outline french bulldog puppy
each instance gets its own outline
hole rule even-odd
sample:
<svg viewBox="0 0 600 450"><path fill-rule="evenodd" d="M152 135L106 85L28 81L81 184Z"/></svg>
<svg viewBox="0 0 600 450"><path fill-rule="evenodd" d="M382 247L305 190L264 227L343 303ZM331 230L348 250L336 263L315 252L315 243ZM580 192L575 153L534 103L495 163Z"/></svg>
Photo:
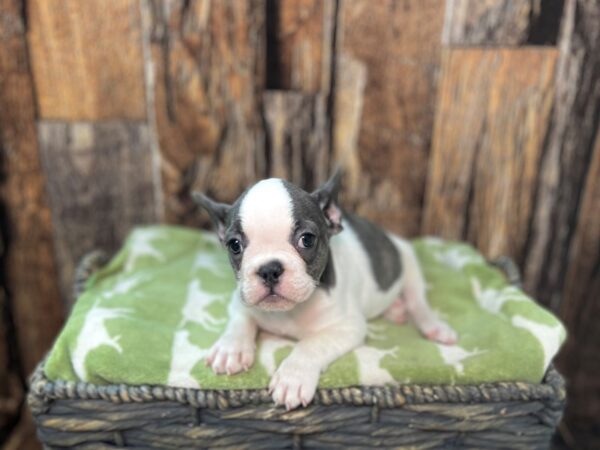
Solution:
<svg viewBox="0 0 600 450"><path fill-rule="evenodd" d="M310 403L315 394L320 374L333 361L363 343L367 332L367 321L382 314L397 323L403 323L408 313L422 334L429 339L445 344L452 344L458 339L452 328L438 318L427 303L425 284L416 258L410 243L380 229L368 221L343 211L337 201L340 178L339 172L313 193L309 193L284 180L274 178L260 181L245 192L231 205L216 202L199 193L193 193L194 199L208 211L215 225L219 238L226 248L238 283L229 305L229 321L225 331L209 352L205 362L218 374L235 374L252 366L255 358L255 341L259 329L298 340L292 352L282 363L272 378L269 388L275 403L290 409Z"/></svg>

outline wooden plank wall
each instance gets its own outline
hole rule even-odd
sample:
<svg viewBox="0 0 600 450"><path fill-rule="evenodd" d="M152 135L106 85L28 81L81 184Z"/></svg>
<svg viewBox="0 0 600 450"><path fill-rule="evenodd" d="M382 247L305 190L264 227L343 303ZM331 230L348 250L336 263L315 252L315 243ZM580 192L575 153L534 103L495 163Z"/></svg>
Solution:
<svg viewBox="0 0 600 450"><path fill-rule="evenodd" d="M61 326L64 316L59 290L57 265L53 252L53 227L45 187L45 177L41 169L36 129L36 114L35 91L31 75L27 49L25 22L20 1L14 0L0 0L0 193L0 217L1 223L0 240L0 338L2 342L0 349L0 443L4 440L22 415L24 427L17 426L12 440L18 448L36 447L27 413L21 406L25 389L25 375L31 372L46 350Z"/></svg>
<svg viewBox="0 0 600 450"><path fill-rule="evenodd" d="M600 442L597 430L600 407L600 372L597 325L600 276L598 166L598 145L600 117L600 75L598 62L600 39L600 5L596 2L573 0L562 2L498 1L455 0L447 2L443 36L442 71L437 103L422 231L471 241L489 256L511 255L523 269L525 289L563 318L569 330L569 339L556 362L568 380L569 402L561 434L567 445L574 448L595 448ZM562 10L560 32L553 14ZM531 47L530 44L547 44L543 47Z"/></svg>
<svg viewBox="0 0 600 450"><path fill-rule="evenodd" d="M197 225L199 218L189 197L189 190L198 189L213 194L219 193L223 200L233 200L245 186L265 176L264 133L261 115L262 94L265 84L265 53L266 45L265 22L266 8L263 0L239 1L234 0L214 1L153 0L141 2L144 33L148 41L147 62L150 68L145 78L151 81L147 98L151 99L149 118L153 123L160 153L161 194L164 199L164 212L167 222Z"/></svg>
<svg viewBox="0 0 600 450"><path fill-rule="evenodd" d="M353 148L336 149L339 159L352 158L357 162L352 165L353 174L349 202L357 211L402 234L415 235L419 232L433 122L441 48L439 37L442 31L444 12L438 0L390 1L349 0L339 2L336 55L344 59L335 75L343 77L346 66L362 66L365 79L360 101L362 116L358 126L356 143ZM334 127L348 127L334 111ZM354 153L347 156L341 152Z"/></svg>
<svg viewBox="0 0 600 450"><path fill-rule="evenodd" d="M468 240L489 256L510 254L524 270L526 289L563 317L571 333L559 364L572 381L565 437L571 445L580 444L578 431L600 414L600 402L588 401L593 392L600 399L600 366L596 350L600 337L594 325L600 294L600 138L597 133L600 114L600 6L591 0L240 0L127 0L96 2L69 0L0 0L0 104L2 277L0 295L0 401L0 441L13 429L7 448L29 448L30 423L17 424L25 378L49 346L71 304L69 285L77 259L95 245L114 250L135 223L162 222L199 226L209 223L188 198L190 189L200 189L223 200L233 200L249 183L267 176L282 176L311 189L323 181L337 164L345 169L343 204L408 237L426 233Z"/></svg>
<svg viewBox="0 0 600 450"><path fill-rule="evenodd" d="M27 2L28 42L38 110L38 138L52 212L56 253L63 296L68 297L70 281L77 261L90 247L99 246L114 250L134 223L154 222L159 219L153 186L155 182L146 116L140 2L133 0L105 3L55 0Z"/></svg>
<svg viewBox="0 0 600 450"><path fill-rule="evenodd" d="M423 226L425 232L457 239L467 239L491 257L508 254L514 257L520 256L526 242L542 146L553 101L553 80L557 53L555 49L511 48L483 49L479 48L448 47L443 50L440 90L436 111L436 119ZM521 69L524 60L528 64Z"/></svg>

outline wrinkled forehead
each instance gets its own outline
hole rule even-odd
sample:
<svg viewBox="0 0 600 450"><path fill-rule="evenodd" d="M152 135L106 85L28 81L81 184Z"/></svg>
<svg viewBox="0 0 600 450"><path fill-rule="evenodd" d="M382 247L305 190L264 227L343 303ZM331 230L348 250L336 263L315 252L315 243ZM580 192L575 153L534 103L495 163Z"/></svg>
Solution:
<svg viewBox="0 0 600 450"><path fill-rule="evenodd" d="M294 225L293 204L289 191L280 179L267 179L256 184L246 193L240 207L239 216L243 230L250 240L263 236L267 236L271 239L283 239L287 240Z"/></svg>

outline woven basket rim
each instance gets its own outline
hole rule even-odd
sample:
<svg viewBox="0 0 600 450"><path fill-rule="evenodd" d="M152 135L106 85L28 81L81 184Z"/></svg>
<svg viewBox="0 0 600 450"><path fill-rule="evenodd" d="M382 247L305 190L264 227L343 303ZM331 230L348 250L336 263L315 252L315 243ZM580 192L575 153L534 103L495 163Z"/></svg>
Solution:
<svg viewBox="0 0 600 450"><path fill-rule="evenodd" d="M396 408L406 404L417 405L431 403L487 403L513 401L542 401L565 402L565 385L562 377L551 364L541 383L533 383L517 381L505 381L476 384L403 384L381 386L352 386L340 388L322 388L318 389L312 404L321 405L375 405L385 408ZM247 405L274 404L266 388L256 389L211 389L181 388L162 385L138 385L116 384L100 385L81 381L49 380L44 373L44 361L42 361L31 376L28 400L34 414L45 411L53 400L103 400L115 403L140 403L160 401L171 401L203 408L222 409ZM74 295L76 299L81 293L89 277L109 259L104 251L95 250L84 256L77 268L74 283ZM504 256L489 262L502 270L511 284L520 286L520 273L515 263L509 258Z"/></svg>
<svg viewBox="0 0 600 450"><path fill-rule="evenodd" d="M383 408L396 408L408 404L415 405L433 403L489 403L513 401L565 401L565 387L563 377L550 365L542 383L534 383L510 381L476 384L405 384L381 386L354 386L339 388L321 388L317 390L313 404L326 406L331 405L345 405L362 406L377 405ZM47 406L55 400L102 400L114 403L143 403L161 401L168 401L211 409L224 409L249 405L273 405L272 398L267 389L209 389L181 388L162 385L135 385L117 384L99 385L81 381L49 380L45 375L42 361L30 378L29 404L34 412L45 410Z"/></svg>

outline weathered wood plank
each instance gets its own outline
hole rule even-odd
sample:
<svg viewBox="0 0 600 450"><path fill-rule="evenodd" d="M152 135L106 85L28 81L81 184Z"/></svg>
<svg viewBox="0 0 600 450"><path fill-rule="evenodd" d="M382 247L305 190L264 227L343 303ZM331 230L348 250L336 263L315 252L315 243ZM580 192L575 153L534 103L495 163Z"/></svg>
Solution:
<svg viewBox="0 0 600 450"><path fill-rule="evenodd" d="M139 4L138 0L120 0L116 2L102 2L71 0L30 0L27 4L30 51L40 117L47 119L91 120L96 119L144 119L146 115L143 78L143 66Z"/></svg>
<svg viewBox="0 0 600 450"><path fill-rule="evenodd" d="M557 50L534 47L518 49L448 49L444 51L442 75L436 115L436 122L423 225L425 233L460 239L467 238L490 257L506 254L520 260L527 238L534 191L538 176L538 165L553 98L553 79Z"/></svg>
<svg viewBox="0 0 600 450"><path fill-rule="evenodd" d="M11 325L12 319L9 313L10 309L7 296L7 286L4 285L5 281L3 279L0 283L0 327L0 437L5 434L8 428L11 427L18 415L23 400L24 394L22 387L22 381L19 377L19 367L11 357L11 352L14 348L16 337L13 335L14 331ZM0 267L5 267L4 254L4 236L0 235ZM0 217L0 220L4 220L4 217Z"/></svg>
<svg viewBox="0 0 600 450"><path fill-rule="evenodd" d="M437 101L435 125L423 217L423 233L437 235L453 239L463 239L468 228L467 215L473 174L479 142L476 137L484 131L485 113L492 77L485 65L481 65L481 58L491 59L494 55L493 51L484 52L480 50L444 50L442 57L442 72Z"/></svg>
<svg viewBox="0 0 600 450"><path fill-rule="evenodd" d="M568 378L569 400L565 419L569 425L597 423L597 418L600 414L600 402L589 399L600 399L600 362L597 357L598 345L600 341L600 329L597 325L597 321L600 316L600 244L600 133L596 133L596 144L587 176L583 195L577 218L575 231L570 249L561 315L569 331L569 341L561 353L560 367Z"/></svg>
<svg viewBox="0 0 600 450"><path fill-rule="evenodd" d="M191 1L170 0L166 1L143 1L144 30L149 34L154 71L150 74L155 82L153 107L161 153L164 199L167 221L196 225L200 217L189 197L190 189L202 190L223 200L233 200L248 185L266 174L261 98L265 82L265 5L263 0Z"/></svg>
<svg viewBox="0 0 600 450"><path fill-rule="evenodd" d="M355 152L354 156L345 154L342 159L360 161L361 180L348 188L354 195L346 199L349 205L356 205L357 211L393 230L408 235L414 235L419 231L431 135L441 46L440 39L444 12L438 1L411 0L402 2L361 0L351 1L341 0L338 7L336 46L339 55L361 62L367 70L357 147L345 150ZM334 109L334 136L341 135L336 129L341 127L349 131L349 125L340 121L343 116ZM344 77L342 70L336 69L336 77ZM335 96L344 94L336 91ZM333 149L339 155L340 149Z"/></svg>
<svg viewBox="0 0 600 450"><path fill-rule="evenodd" d="M545 304L556 310L560 302L566 271L567 256L583 186L582 181L587 170L600 120L600 2L585 0L568 0L565 6L565 15L559 49L560 53L557 65L556 88L556 98L540 170L542 175L538 187L531 232L532 238L527 250L525 272L525 286Z"/></svg>
<svg viewBox="0 0 600 450"><path fill-rule="evenodd" d="M264 104L267 138L269 145L270 176L283 178L307 189L314 189L329 177L329 134L325 98L319 94L312 95L299 92L281 91L266 91L264 98Z"/></svg>
<svg viewBox="0 0 600 450"><path fill-rule="evenodd" d="M6 270L4 278L9 288L9 299L15 327L18 355L23 373L29 374L49 348L63 321L63 308L57 283L57 275L52 242L52 225L46 197L44 177L40 165L35 125L35 102L33 85L27 54L24 23L21 16L21 2L14 0L0 0L0 144L2 159L2 175L0 185L0 198L2 203L7 247L3 266Z"/></svg>
<svg viewBox="0 0 600 450"><path fill-rule="evenodd" d="M52 175L48 177L48 189L52 211L57 258L60 266L60 280L64 298L69 298L74 268L81 257L90 250L98 248L114 251L119 247L132 225L155 222L160 215L156 200L154 172L147 125L116 122L106 123L66 123L42 121L38 126L41 155L45 172Z"/></svg>
<svg viewBox="0 0 600 450"><path fill-rule="evenodd" d="M333 135L332 140L333 159L344 168L344 182L345 186L342 194L344 198L356 199L361 193L362 184L361 180L362 174L358 143L362 115L365 85L367 81L367 68L365 64L347 55L342 54L337 57L335 91L333 109L335 116L335 125L332 130Z"/></svg>
<svg viewBox="0 0 600 450"><path fill-rule="evenodd" d="M269 66L269 70L273 70L277 78L274 82L276 88L299 90L304 92L328 94L330 90L332 70L333 34L335 18L335 0L289 0L283 1L275 0L267 3L268 13L274 15L273 34L269 43L273 48L269 55L269 62L274 61Z"/></svg>
<svg viewBox="0 0 600 450"><path fill-rule="evenodd" d="M42 450L42 446L36 435L36 431L31 412L28 407L24 407L18 424L13 428L11 433L3 444L3 450Z"/></svg>
<svg viewBox="0 0 600 450"><path fill-rule="evenodd" d="M554 97L553 84L557 53L555 49L542 50L538 48L522 49L499 64L493 89L490 93L486 117L489 121L485 122L483 133L475 138L480 144L475 169L476 173L472 187L467 238L492 259L502 255L509 255L519 262L528 237L528 229L538 175L539 163ZM520 69L527 60L526 70Z"/></svg>
<svg viewBox="0 0 600 450"><path fill-rule="evenodd" d="M508 46L528 44L555 44L564 0L546 0L542 2L538 0L446 0L446 12L442 38L443 45L453 46Z"/></svg>

